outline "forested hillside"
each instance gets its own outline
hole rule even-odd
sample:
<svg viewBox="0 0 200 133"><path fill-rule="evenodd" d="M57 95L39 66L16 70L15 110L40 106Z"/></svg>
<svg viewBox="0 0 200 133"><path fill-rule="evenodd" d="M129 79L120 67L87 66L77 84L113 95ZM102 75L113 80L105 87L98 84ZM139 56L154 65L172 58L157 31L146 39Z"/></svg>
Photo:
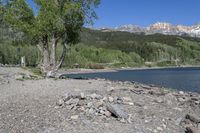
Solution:
<svg viewBox="0 0 200 133"><path fill-rule="evenodd" d="M108 32L104 32L92 30L85 29L82 35L82 42L85 44L98 47L104 48L115 49L120 50L127 53L132 52L134 52L141 56L145 61L162 61L167 60L172 61L178 59L179 59L181 63L198 62L200 58L200 39L198 38L183 37L177 36L163 35L159 34L149 35L136 34L125 32L118 32L114 31Z"/></svg>
<svg viewBox="0 0 200 133"><path fill-rule="evenodd" d="M200 64L200 38L194 38L186 37L163 35L159 34L149 35L135 34L126 32L106 31L102 31L87 29L83 29L81 35L79 44L72 46L68 49L68 51L63 67L73 67L75 66L89 68L117 67L132 67L148 65L149 66L156 66L179 65L196 65ZM36 46L31 44L33 40L30 40L27 36L22 33L14 31L8 28L1 26L0 31L1 35L0 40L0 64L19 64L21 56L26 56L27 65L31 66L35 66L39 63L40 59L40 54ZM57 54L61 53L61 48L57 48Z"/></svg>

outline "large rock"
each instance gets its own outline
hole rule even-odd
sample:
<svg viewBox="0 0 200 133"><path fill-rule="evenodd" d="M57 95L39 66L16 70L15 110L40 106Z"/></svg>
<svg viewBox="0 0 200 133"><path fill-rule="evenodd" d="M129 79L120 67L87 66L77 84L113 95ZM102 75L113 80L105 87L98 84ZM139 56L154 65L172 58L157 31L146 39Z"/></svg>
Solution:
<svg viewBox="0 0 200 133"><path fill-rule="evenodd" d="M74 104L77 105L79 101L79 99L77 98L73 99L73 98L65 102L66 105L70 105Z"/></svg>
<svg viewBox="0 0 200 133"><path fill-rule="evenodd" d="M200 133L200 129L193 127L187 127L186 129L186 133Z"/></svg>
<svg viewBox="0 0 200 133"><path fill-rule="evenodd" d="M73 92L71 93L67 93L63 96L63 100L66 101L70 100L71 98L76 99L85 99L85 95L86 94L77 92Z"/></svg>
<svg viewBox="0 0 200 133"><path fill-rule="evenodd" d="M98 94L94 93L89 96L90 97L93 99L99 99L97 100L103 99L103 96L102 96Z"/></svg>
<svg viewBox="0 0 200 133"><path fill-rule="evenodd" d="M111 112L112 114L113 115L118 118L128 119L128 114L124 111L120 109L117 105L111 104L106 104L107 110Z"/></svg>
<svg viewBox="0 0 200 133"><path fill-rule="evenodd" d="M16 74L15 77L16 80L22 80L26 77L24 75L20 74Z"/></svg>
<svg viewBox="0 0 200 133"><path fill-rule="evenodd" d="M195 123L200 123L200 118L199 117L195 115L187 114L185 117L185 118L190 120L191 121Z"/></svg>

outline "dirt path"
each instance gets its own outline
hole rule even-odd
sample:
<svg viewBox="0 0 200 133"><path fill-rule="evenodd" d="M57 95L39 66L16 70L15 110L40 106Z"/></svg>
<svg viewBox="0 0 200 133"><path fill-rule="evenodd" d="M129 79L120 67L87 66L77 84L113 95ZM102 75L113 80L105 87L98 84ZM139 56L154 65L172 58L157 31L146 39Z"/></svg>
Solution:
<svg viewBox="0 0 200 133"><path fill-rule="evenodd" d="M0 68L0 133L80 133L103 133L101 132L110 133L157 133L161 132L166 133L183 133L187 124L192 127L198 126L198 122L194 122L193 120L188 120L189 122L185 122L185 118L186 114L194 115L198 116L196 118L200 117L199 110L200 112L200 96L196 94L190 94L182 92L169 92L156 87L149 87L141 85L129 83L124 83L120 82L116 83L110 81L98 80L57 80L51 79L31 80L19 81L14 79L15 75L21 73L28 73L23 70L14 68ZM107 97L111 99L116 97L131 99L130 104L117 103L120 108L121 108L131 116L130 122L123 122L112 116L106 117L105 116L93 113L88 114L87 110L78 111L82 106L78 107L74 110L69 109L67 105L59 106L56 104L63 95L72 92L83 93L88 95L95 94L101 95L103 98ZM94 103L97 101L90 99L83 102L90 102ZM79 116L77 118L71 116ZM115 102L111 100L110 103ZM180 124L182 120L183 124Z"/></svg>

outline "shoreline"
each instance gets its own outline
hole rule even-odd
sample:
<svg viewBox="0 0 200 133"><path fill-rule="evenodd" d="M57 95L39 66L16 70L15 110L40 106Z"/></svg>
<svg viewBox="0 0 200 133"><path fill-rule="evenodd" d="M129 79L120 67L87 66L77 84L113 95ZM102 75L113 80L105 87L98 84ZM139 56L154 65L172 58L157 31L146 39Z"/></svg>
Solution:
<svg viewBox="0 0 200 133"><path fill-rule="evenodd" d="M69 69L61 68L58 73L60 74L58 75L69 74L76 74L91 73L97 73L112 72L116 72L124 70L155 70L160 69L181 68L200 68L200 66L198 65L185 65L181 66L173 66L157 67L134 67L136 68L132 67L127 67L117 68L113 68L97 69L89 69L81 68ZM63 70L64 69L66 70Z"/></svg>

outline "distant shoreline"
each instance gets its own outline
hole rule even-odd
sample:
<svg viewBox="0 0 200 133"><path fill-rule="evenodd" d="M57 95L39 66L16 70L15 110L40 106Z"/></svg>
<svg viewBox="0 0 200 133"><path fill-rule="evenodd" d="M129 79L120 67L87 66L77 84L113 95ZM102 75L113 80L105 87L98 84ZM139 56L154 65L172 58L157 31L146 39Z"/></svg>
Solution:
<svg viewBox="0 0 200 133"><path fill-rule="evenodd" d="M174 66L158 67L134 67L136 68L132 67L133 68L129 67L115 68L96 69L86 69L82 68L74 69L66 69L64 68L60 69L58 73L63 74L74 74L89 73L96 73L111 72L117 72L123 70L152 70L150 69L154 70L159 69L176 68L197 68L199 67L200 69L200 66L198 65L185 65L181 66L178 66L180 67Z"/></svg>

